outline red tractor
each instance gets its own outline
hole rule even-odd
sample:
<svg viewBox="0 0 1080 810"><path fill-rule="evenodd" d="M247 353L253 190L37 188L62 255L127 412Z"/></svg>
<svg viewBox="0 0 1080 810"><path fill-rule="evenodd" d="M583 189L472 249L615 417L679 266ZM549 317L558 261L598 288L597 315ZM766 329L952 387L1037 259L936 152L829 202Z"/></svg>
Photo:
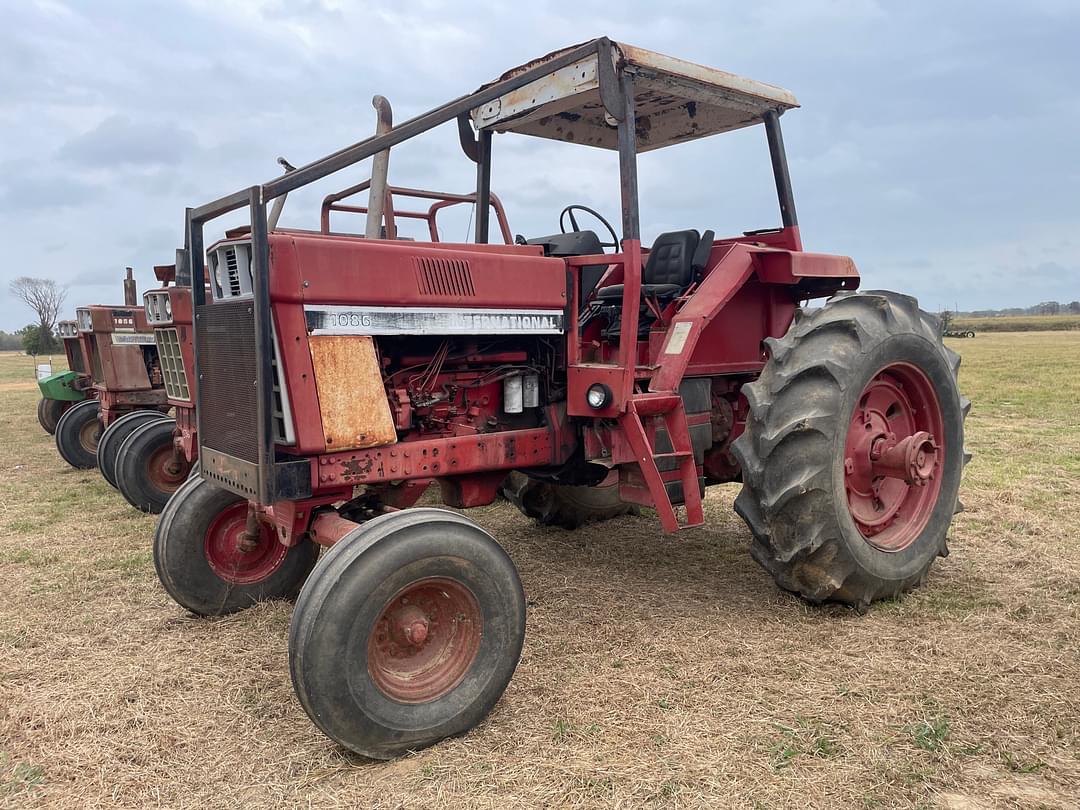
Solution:
<svg viewBox="0 0 1080 810"><path fill-rule="evenodd" d="M702 524L705 486L741 480L736 508L752 532L751 553L781 586L814 602L834 600L860 607L918 586L945 548L964 465L963 421L969 405L956 389L959 358L942 344L938 321L901 293L861 291L852 259L803 251L779 120L797 101L785 90L601 38L531 61L468 95L275 179L188 211L188 259L194 295L200 475L181 486L162 513L153 543L157 570L166 589L182 606L205 616L235 611L262 599L299 596L288 641L294 689L312 721L332 739L361 754L384 759L470 729L493 708L516 667L524 636L526 602L513 562L489 534L458 511L411 507L423 485L438 481L446 504L459 509L491 503L510 470L529 481L512 489L525 512L552 516L545 502L602 485L622 503L652 506L664 533ZM267 216L268 202L455 120L464 153L477 164L475 244L398 240L369 218L366 238L333 232L281 230ZM765 130L783 224L724 238L690 228L661 234L646 249L639 235L636 153L757 124ZM560 233L488 245L492 134L514 132L618 151L622 236L596 212L574 204L563 210ZM206 222L246 206L252 223L203 249ZM604 227L601 236L578 223L588 213ZM385 199L376 170L369 206Z"/></svg>
<svg viewBox="0 0 1080 810"><path fill-rule="evenodd" d="M57 423L55 438L59 453L71 466L81 469L94 468L103 458L102 473L111 484L116 482L110 477L112 453L99 454L99 445L114 424L133 411L147 411L157 415L168 407L152 331L147 325L144 310L135 305L135 285L129 268L125 286L125 306L96 305L76 309L77 327L83 356L91 378L93 397L68 409Z"/></svg>
<svg viewBox="0 0 1080 810"><path fill-rule="evenodd" d="M168 416L159 411L135 411L118 420L106 432L99 447L99 464L104 474L107 466L116 487L133 506L145 512L159 513L173 493L187 478L198 457L193 383L187 371L194 368L192 338L192 300L189 286L168 285L177 276L174 264L154 267L155 274L164 287L144 293L144 310L147 323L153 330L162 382L172 416Z"/></svg>

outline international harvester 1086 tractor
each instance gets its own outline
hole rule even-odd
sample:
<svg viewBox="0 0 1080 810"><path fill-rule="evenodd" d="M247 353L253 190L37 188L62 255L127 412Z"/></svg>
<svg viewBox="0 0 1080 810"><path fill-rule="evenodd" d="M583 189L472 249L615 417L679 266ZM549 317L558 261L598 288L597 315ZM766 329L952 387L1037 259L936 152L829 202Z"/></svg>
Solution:
<svg viewBox="0 0 1080 810"><path fill-rule="evenodd" d="M240 609L259 599L299 595L289 639L292 680L303 708L326 735L360 753L384 759L469 729L491 710L515 670L524 637L525 599L513 563L489 534L457 511L410 507L423 483L437 481L447 506L490 504L510 470L536 486L514 486L524 511L550 514L534 502L606 483L623 503L651 506L664 533L702 524L704 486L741 480L736 508L752 532L751 553L781 586L814 602L835 600L861 607L917 586L946 546L964 464L963 421L968 405L957 390L958 356L943 346L937 321L904 294L856 291L860 279L850 257L803 252L779 122L796 99L786 90L601 38L531 61L472 93L294 171L188 211L188 261L193 282L201 475L182 485L162 512L155 538L155 561L163 585L182 606L208 616ZM464 153L477 164L475 244L375 238L268 227L267 206L287 193L455 120ZM781 226L719 238L700 220L641 245L636 154L757 124L764 128L778 195ZM560 233L488 245L492 143L496 131L548 138L618 152L622 233L582 206L567 206ZM205 223L246 206L252 224L204 247ZM599 220L600 234L578 225L583 213ZM375 177L369 200L380 201L383 178Z"/></svg>
<svg viewBox="0 0 1080 810"><path fill-rule="evenodd" d="M135 283L129 267L125 285L125 302L124 306L96 305L76 308L76 324L86 369L90 377L92 397L68 409L58 421L55 433L57 448L62 458L75 468L90 469L99 463L98 444L114 423L131 412L143 410L158 413L167 406L153 333L147 325L144 310L135 303ZM107 470L102 468L103 475L112 483Z"/></svg>

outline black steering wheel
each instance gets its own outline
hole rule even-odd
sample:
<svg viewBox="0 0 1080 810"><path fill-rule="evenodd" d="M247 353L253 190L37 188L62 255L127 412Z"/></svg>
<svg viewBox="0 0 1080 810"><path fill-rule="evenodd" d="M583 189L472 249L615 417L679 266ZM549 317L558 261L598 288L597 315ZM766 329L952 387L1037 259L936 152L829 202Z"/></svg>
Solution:
<svg viewBox="0 0 1080 810"><path fill-rule="evenodd" d="M565 234L568 232L565 223L565 219L569 214L569 221L573 231L581 231L573 211L578 210L590 214L606 227L612 238L612 242L600 242L602 248L610 247L617 251L619 248L619 240L616 232L613 227L600 213L586 206L576 205L570 205L563 209L560 215L559 222L561 233Z"/></svg>

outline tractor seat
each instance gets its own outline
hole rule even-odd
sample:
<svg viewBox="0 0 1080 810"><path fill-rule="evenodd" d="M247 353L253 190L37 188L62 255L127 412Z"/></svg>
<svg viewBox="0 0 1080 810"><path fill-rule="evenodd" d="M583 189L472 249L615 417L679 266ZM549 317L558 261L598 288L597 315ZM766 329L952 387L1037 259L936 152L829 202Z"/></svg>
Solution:
<svg viewBox="0 0 1080 810"><path fill-rule="evenodd" d="M677 296L691 285L707 263L714 236L713 231L706 231L703 238L696 229L664 233L658 236L649 253L642 275L641 293L643 297L665 299ZM616 284L597 289L596 299L606 301L623 298L624 284Z"/></svg>

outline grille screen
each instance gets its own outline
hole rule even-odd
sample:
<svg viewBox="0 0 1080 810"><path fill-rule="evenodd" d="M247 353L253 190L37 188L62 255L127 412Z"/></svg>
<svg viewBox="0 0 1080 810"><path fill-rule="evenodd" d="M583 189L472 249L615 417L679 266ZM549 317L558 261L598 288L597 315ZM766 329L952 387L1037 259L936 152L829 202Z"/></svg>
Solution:
<svg viewBox="0 0 1080 810"><path fill-rule="evenodd" d="M104 383L103 372L98 344L99 335L92 335L88 342L90 350L91 372L92 380L96 383Z"/></svg>
<svg viewBox="0 0 1080 810"><path fill-rule="evenodd" d="M416 261L416 273L419 292L424 295L463 297L475 296L475 291L468 262L464 260L420 257Z"/></svg>
<svg viewBox="0 0 1080 810"><path fill-rule="evenodd" d="M198 350L200 375L198 391L201 434L200 442L206 446L250 462L257 462L256 357L254 317L250 300L238 300L204 305L198 308L196 336Z"/></svg>
<svg viewBox="0 0 1080 810"><path fill-rule="evenodd" d="M191 399L180 345L176 328L158 328L155 333L164 385L169 399L188 401Z"/></svg>

